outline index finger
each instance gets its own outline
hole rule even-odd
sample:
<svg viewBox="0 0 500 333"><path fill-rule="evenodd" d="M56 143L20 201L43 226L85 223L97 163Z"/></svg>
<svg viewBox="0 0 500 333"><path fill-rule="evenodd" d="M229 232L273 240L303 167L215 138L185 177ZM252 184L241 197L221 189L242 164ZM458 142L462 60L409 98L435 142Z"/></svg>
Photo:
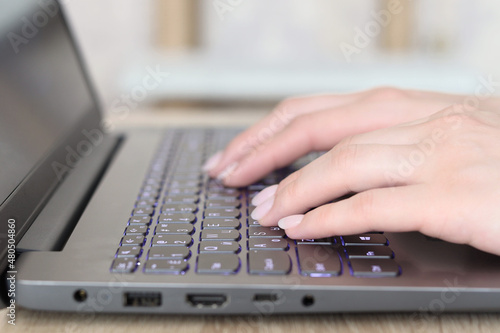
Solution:
<svg viewBox="0 0 500 333"><path fill-rule="evenodd" d="M240 134L230 142L224 151L220 153L219 161L208 170L209 176L216 177L232 164L239 161L256 149L267 142L277 134L281 132L293 119L300 115L329 108L337 107L351 103L366 95L368 91L342 95L337 94L309 96L286 100L282 102L267 116L251 127Z"/></svg>
<svg viewBox="0 0 500 333"><path fill-rule="evenodd" d="M311 163L296 173L295 179L280 187L274 196L257 206L251 215L263 225L275 225L279 219L294 214L303 213L309 209L321 205L346 194L382 187L396 186L413 182L413 177L406 178L398 177L399 156L407 156L412 150L412 145L363 144L343 147L339 149L334 149Z"/></svg>

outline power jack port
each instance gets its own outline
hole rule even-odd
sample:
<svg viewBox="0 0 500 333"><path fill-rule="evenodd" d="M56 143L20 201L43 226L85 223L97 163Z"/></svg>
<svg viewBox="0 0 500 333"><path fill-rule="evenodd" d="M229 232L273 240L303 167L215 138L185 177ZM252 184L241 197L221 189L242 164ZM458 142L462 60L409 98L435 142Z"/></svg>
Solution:
<svg viewBox="0 0 500 333"><path fill-rule="evenodd" d="M87 298L88 295L87 294L86 290L82 289L76 290L73 296L75 300L75 301L80 302L84 302Z"/></svg>
<svg viewBox="0 0 500 333"><path fill-rule="evenodd" d="M308 307L312 306L313 305L315 301L313 296L309 295L307 295L302 298L302 302L303 306Z"/></svg>

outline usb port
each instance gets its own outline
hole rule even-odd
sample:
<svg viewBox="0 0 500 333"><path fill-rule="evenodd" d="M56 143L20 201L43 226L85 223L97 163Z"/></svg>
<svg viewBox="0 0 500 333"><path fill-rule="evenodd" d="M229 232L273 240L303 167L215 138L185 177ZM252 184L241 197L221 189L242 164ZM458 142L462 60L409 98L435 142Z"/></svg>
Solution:
<svg viewBox="0 0 500 333"><path fill-rule="evenodd" d="M157 307L161 306L162 302L162 298L161 293L149 292L126 292L124 295L124 305L132 307Z"/></svg>
<svg viewBox="0 0 500 333"><path fill-rule="evenodd" d="M223 306L227 302L227 298L225 295L217 294L188 294L186 298L188 303L193 307L204 308L217 308Z"/></svg>

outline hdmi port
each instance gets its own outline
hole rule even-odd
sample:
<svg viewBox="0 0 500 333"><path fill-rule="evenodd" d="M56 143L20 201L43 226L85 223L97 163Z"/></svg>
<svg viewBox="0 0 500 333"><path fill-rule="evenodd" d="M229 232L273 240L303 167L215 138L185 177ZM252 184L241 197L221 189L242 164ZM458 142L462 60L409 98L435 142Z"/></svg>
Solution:
<svg viewBox="0 0 500 333"><path fill-rule="evenodd" d="M217 308L223 306L227 302L227 298L225 295L215 294L187 294L187 301L191 306L199 308Z"/></svg>

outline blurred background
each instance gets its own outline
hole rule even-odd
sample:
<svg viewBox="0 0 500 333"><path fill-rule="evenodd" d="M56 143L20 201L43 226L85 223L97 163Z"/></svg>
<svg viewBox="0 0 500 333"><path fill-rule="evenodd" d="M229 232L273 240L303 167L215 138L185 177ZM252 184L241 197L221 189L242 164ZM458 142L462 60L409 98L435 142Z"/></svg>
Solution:
<svg viewBox="0 0 500 333"><path fill-rule="evenodd" d="M494 82L500 81L500 19L500 2L496 0L469 1L465 0L355 0L345 1L323 0L108 0L64 0L65 4L105 109L115 109L129 95L136 96L130 105L138 106L161 107L199 102L208 105L271 105L288 96L328 92L343 93L382 85L472 94L480 82L477 78L490 76ZM146 94L138 95L144 80L153 70L167 73Z"/></svg>

